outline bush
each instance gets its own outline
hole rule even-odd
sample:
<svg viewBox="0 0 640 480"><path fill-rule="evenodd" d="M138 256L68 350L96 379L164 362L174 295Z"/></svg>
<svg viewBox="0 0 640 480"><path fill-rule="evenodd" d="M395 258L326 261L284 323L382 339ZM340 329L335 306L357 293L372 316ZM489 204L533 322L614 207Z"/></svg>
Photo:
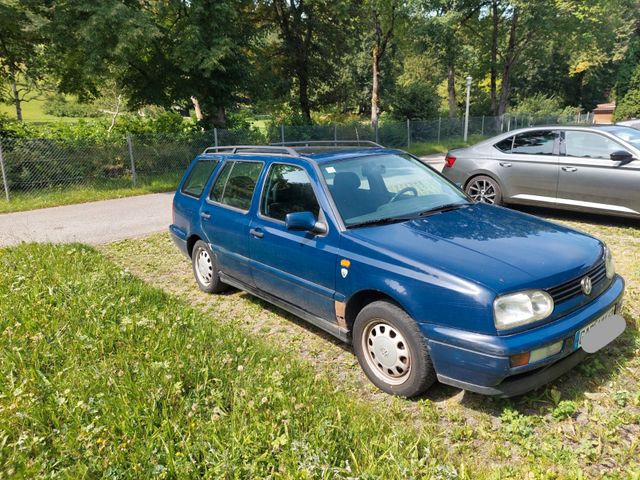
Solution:
<svg viewBox="0 0 640 480"><path fill-rule="evenodd" d="M47 98L43 104L42 110L47 114L59 117L93 117L101 115L94 106L87 104L67 100L64 95L56 94Z"/></svg>

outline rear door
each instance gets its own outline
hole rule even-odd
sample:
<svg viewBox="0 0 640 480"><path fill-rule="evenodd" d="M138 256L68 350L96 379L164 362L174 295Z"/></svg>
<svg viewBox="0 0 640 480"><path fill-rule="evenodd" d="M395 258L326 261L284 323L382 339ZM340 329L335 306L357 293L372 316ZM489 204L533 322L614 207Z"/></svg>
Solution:
<svg viewBox="0 0 640 480"><path fill-rule="evenodd" d="M599 132L579 130L567 130L563 132L562 156L560 160L560 170L558 190L558 204L566 206L597 210L603 212L638 213L640 198L640 166L637 159L625 164L610 158L611 153L628 149L613 139Z"/></svg>
<svg viewBox="0 0 640 480"><path fill-rule="evenodd" d="M215 254L218 268L227 275L249 286L253 285L253 280L249 263L249 229L255 189L264 164L260 161L234 160L226 160L219 170L208 197L201 207L200 214L204 233Z"/></svg>
<svg viewBox="0 0 640 480"><path fill-rule="evenodd" d="M519 133L495 145L496 151L494 158L497 162L495 169L504 190L503 194L505 198L528 203L555 203L558 181L559 131L550 129L541 129Z"/></svg>
<svg viewBox="0 0 640 480"><path fill-rule="evenodd" d="M255 284L258 288L323 319L335 320L334 295L335 291L336 249L339 239L337 229L330 225L322 209L316 189L317 179L315 171L294 160L290 163L273 163L264 178L259 208L251 226L251 233L249 241ZM317 218L329 226L326 234L313 234L309 232L288 230L284 221L287 213L311 211Z"/></svg>

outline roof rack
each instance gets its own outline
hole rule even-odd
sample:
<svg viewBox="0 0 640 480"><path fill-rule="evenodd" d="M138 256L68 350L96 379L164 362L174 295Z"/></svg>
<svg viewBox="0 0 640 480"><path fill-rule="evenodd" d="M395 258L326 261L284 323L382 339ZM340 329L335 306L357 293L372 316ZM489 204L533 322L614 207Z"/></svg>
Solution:
<svg viewBox="0 0 640 480"><path fill-rule="evenodd" d="M375 142L368 140L303 140L305 141L282 142L271 143L270 146L287 146L295 148L315 147L316 148L331 148L349 146L355 146L373 148L384 148L383 146Z"/></svg>
<svg viewBox="0 0 640 480"><path fill-rule="evenodd" d="M297 152L292 148L284 146L276 146L268 145L270 146L252 145L235 145L231 146L227 146L209 147L204 150L203 154L220 153L228 153L232 154L241 153L253 153L274 154L295 156L299 156Z"/></svg>
<svg viewBox="0 0 640 480"><path fill-rule="evenodd" d="M238 145L209 147L204 150L203 154L225 153L229 154L250 153L256 153L268 155L284 155L296 157L301 156L298 150L319 149L329 149L349 146L350 147L383 148L383 146L372 141L366 140L330 140L324 141L312 140L310 141L301 141L273 143L269 145Z"/></svg>

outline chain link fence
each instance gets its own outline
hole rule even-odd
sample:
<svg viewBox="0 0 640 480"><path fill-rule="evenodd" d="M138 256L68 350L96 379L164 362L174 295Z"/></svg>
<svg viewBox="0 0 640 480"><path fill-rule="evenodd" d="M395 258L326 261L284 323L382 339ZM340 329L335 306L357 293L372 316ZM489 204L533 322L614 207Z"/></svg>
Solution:
<svg viewBox="0 0 640 480"><path fill-rule="evenodd" d="M376 128L364 123L298 126L272 125L262 130L256 128L231 130L214 129L210 131L173 134L128 135L124 138L97 141L26 138L0 138L0 201L11 201L13 196L41 195L46 192L63 192L74 188L105 189L131 188L146 184L157 184L157 190L175 188L190 161L209 146L263 144L311 140L370 140L393 148L409 148L417 143L432 142L438 143L462 138L464 134L464 118L440 118L427 121L386 122ZM577 124L592 123L593 119L590 115L562 117L536 117L529 115L507 115L500 117L469 117L468 136L490 136L521 127L548 124Z"/></svg>

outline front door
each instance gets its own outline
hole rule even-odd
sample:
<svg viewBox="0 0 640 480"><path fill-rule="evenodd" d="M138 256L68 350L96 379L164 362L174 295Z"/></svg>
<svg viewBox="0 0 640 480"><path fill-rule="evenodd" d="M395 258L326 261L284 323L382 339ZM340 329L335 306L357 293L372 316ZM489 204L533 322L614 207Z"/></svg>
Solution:
<svg viewBox="0 0 640 480"><path fill-rule="evenodd" d="M624 164L610 158L611 153L626 150L620 143L600 133L575 130L564 131L563 150L565 154L560 160L560 172L558 190L558 205L592 209L604 212L629 213L638 213L638 198L640 170L637 160Z"/></svg>
<svg viewBox="0 0 640 480"><path fill-rule="evenodd" d="M336 229L329 227L327 234L319 235L308 232L287 230L284 220L288 213L306 211L311 212L319 219L326 223L311 181L316 175L301 165L286 163L273 163L265 177L259 209L252 222L249 243L255 285L260 289L323 319L331 320L335 319L334 301L336 261L335 246L338 241Z"/></svg>
<svg viewBox="0 0 640 480"><path fill-rule="evenodd" d="M257 182L263 166L263 162L249 161L239 161L227 160L220 170L214 182L209 198L203 203L200 213L203 230L215 255L218 269L227 275L249 286L253 285L253 279L249 262L249 231L252 200Z"/></svg>
<svg viewBox="0 0 640 480"><path fill-rule="evenodd" d="M496 170L504 188L504 197L515 201L549 203L555 203L558 179L558 164L559 132L545 129L520 133L495 145L499 151L493 156L498 163Z"/></svg>

